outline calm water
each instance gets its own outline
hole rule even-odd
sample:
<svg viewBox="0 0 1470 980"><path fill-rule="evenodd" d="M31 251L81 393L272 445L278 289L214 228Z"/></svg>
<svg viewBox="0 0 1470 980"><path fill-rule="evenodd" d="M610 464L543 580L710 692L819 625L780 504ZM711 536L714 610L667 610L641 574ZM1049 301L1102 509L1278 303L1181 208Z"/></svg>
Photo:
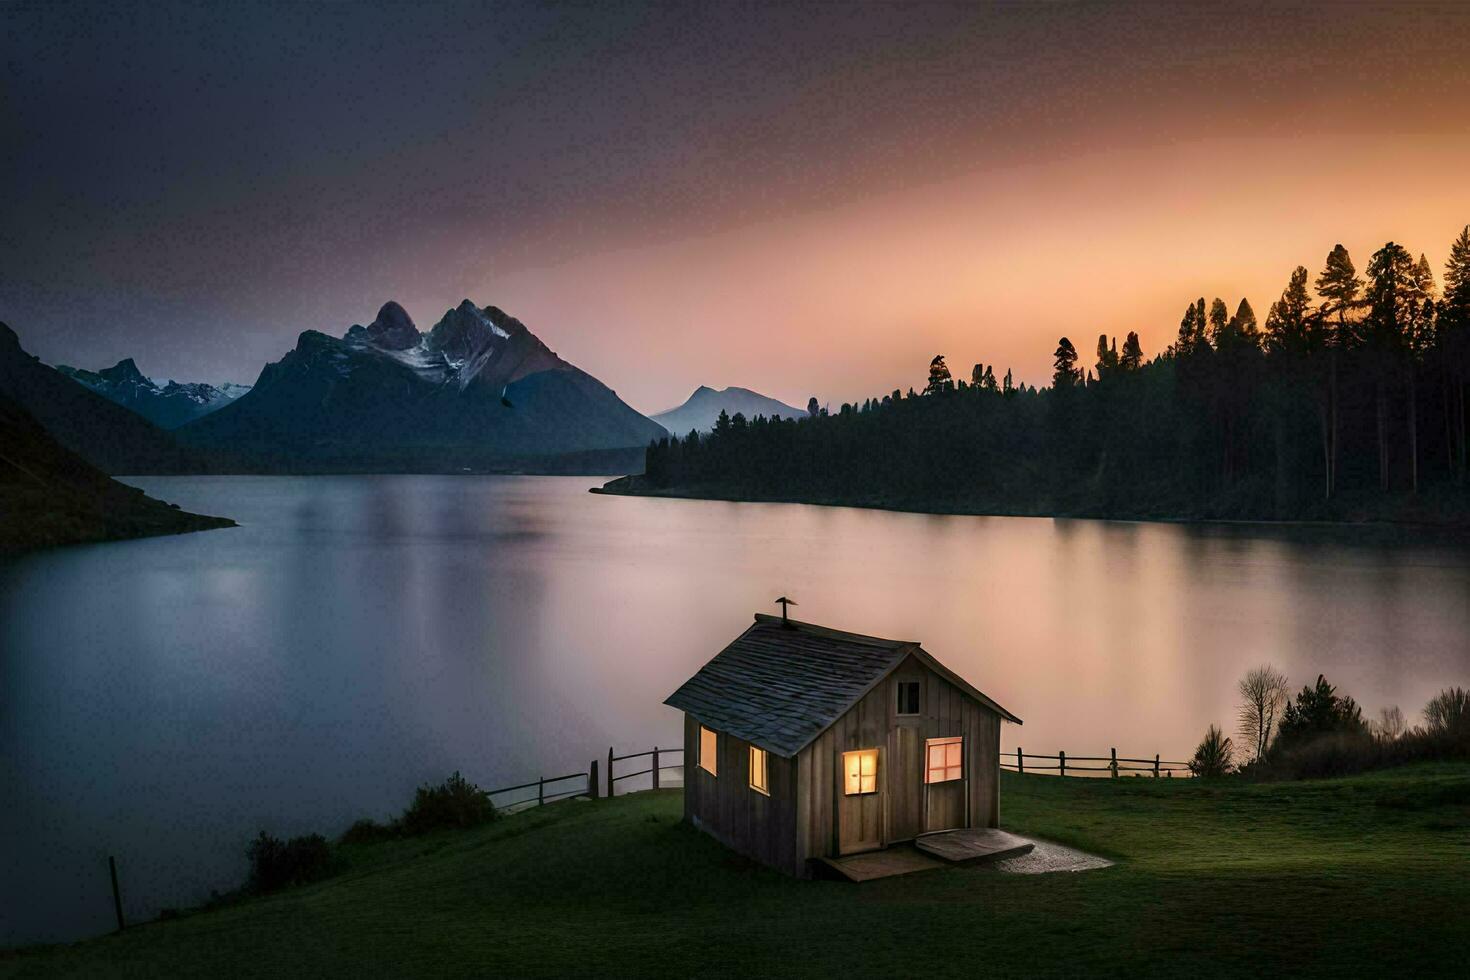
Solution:
<svg viewBox="0 0 1470 980"><path fill-rule="evenodd" d="M135 483L188 509L236 517L240 529L51 551L0 568L0 943L72 938L107 930L112 922L105 855L118 855L127 910L136 918L197 901L244 878L243 844L257 831L338 833L359 815L386 817L401 809L417 784L458 770L485 786L578 770L613 744L623 751L678 743L679 716L660 701L781 593L798 598L801 619L917 640L1026 721L1003 730L1004 747L1075 754L1185 755L1208 723L1232 721L1232 684L1247 667L1269 660L1301 685L1322 671L1372 710L1395 703L1412 716L1440 686L1470 683L1470 547L1443 535L1340 529L1259 530L997 518L942 517L814 507L632 499L587 495L590 479L489 477L140 478Z"/></svg>

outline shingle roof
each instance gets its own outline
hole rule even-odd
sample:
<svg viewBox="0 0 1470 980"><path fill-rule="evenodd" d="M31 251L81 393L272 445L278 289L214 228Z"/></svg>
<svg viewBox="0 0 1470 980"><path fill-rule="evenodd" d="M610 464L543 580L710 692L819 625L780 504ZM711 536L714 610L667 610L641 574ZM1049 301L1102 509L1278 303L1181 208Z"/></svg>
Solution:
<svg viewBox="0 0 1470 980"><path fill-rule="evenodd" d="M779 617L757 614L753 625L706 664L664 702L694 716L704 724L789 758L817 737L912 653L967 693L1013 722L1021 721L938 663L914 641L891 640L839 631L800 622L784 623Z"/></svg>

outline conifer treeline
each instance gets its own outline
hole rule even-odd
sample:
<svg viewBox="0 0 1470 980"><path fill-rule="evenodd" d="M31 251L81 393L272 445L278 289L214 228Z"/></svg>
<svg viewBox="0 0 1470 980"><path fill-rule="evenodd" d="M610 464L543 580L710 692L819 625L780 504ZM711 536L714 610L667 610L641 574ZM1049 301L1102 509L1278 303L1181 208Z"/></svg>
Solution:
<svg viewBox="0 0 1470 980"><path fill-rule="evenodd" d="M1221 299L1190 303L1173 344L1147 362L1136 334L1098 338L1095 363L1087 368L1069 338L1059 339L1051 386L1041 389L1014 384L1009 369L999 381L993 365L976 364L967 381L955 381L942 355L933 359L923 392L899 391L800 419L722 417L712 433L661 440L648 447L645 481L649 487L722 497L864 503L923 509L1140 516L1283 518L1465 514L1467 499L1466 387L1470 377L1470 231L1469 225L1452 244L1441 294L1428 263L1392 241L1374 253L1361 277L1346 249L1337 244L1314 279L1305 267L1296 268L1262 324L1244 298L1232 314Z"/></svg>

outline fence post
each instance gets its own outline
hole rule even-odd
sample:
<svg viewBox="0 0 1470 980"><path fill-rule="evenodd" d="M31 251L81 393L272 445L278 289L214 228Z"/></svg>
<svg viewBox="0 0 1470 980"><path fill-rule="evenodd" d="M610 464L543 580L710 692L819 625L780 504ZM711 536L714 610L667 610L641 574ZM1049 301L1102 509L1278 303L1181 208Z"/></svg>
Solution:
<svg viewBox="0 0 1470 980"><path fill-rule="evenodd" d="M540 776L538 779L538 807L544 805L544 776Z"/></svg>
<svg viewBox="0 0 1470 980"><path fill-rule="evenodd" d="M1111 747L1111 756L1110 769L1112 778L1118 778L1119 774L1117 757L1116 752L1116 747Z"/></svg>
<svg viewBox="0 0 1470 980"><path fill-rule="evenodd" d="M610 800L615 795L614 778L614 748L610 746L608 751L606 781L607 779L607 796Z"/></svg>
<svg viewBox="0 0 1470 980"><path fill-rule="evenodd" d="M654 746L652 756L652 789L657 791L660 787L659 758L659 748Z"/></svg>
<svg viewBox="0 0 1470 980"><path fill-rule="evenodd" d="M1153 771L1153 778L1159 778L1160 768L1160 755L1156 753Z"/></svg>
<svg viewBox="0 0 1470 980"><path fill-rule="evenodd" d="M599 797L599 782L598 767L599 763L597 759L593 759L590 763L588 778L588 795L591 800L597 800Z"/></svg>
<svg viewBox="0 0 1470 980"><path fill-rule="evenodd" d="M1066 759L1064 750L1059 750L1059 775L1065 776L1066 766Z"/></svg>
<svg viewBox="0 0 1470 980"><path fill-rule="evenodd" d="M108 860L113 898L118 930L122 932L125 928L125 924L120 897L115 858L110 854Z"/></svg>
<svg viewBox="0 0 1470 980"><path fill-rule="evenodd" d="M1022 749L1018 746L1016 750L1017 762L1017 771L1020 773L1024 773L1024 766Z"/></svg>

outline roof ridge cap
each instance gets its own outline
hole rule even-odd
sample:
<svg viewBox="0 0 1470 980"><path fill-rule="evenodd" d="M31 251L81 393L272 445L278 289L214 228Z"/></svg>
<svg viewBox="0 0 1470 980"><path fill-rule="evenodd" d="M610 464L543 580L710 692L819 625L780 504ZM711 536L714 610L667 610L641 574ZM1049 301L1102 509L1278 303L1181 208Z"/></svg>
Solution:
<svg viewBox="0 0 1470 980"><path fill-rule="evenodd" d="M830 627L794 620L785 620L775 614L755 613L755 623L785 625L800 631L827 637L847 640L871 645L895 648L903 648L919 646L919 641L892 639L840 630Z"/></svg>

